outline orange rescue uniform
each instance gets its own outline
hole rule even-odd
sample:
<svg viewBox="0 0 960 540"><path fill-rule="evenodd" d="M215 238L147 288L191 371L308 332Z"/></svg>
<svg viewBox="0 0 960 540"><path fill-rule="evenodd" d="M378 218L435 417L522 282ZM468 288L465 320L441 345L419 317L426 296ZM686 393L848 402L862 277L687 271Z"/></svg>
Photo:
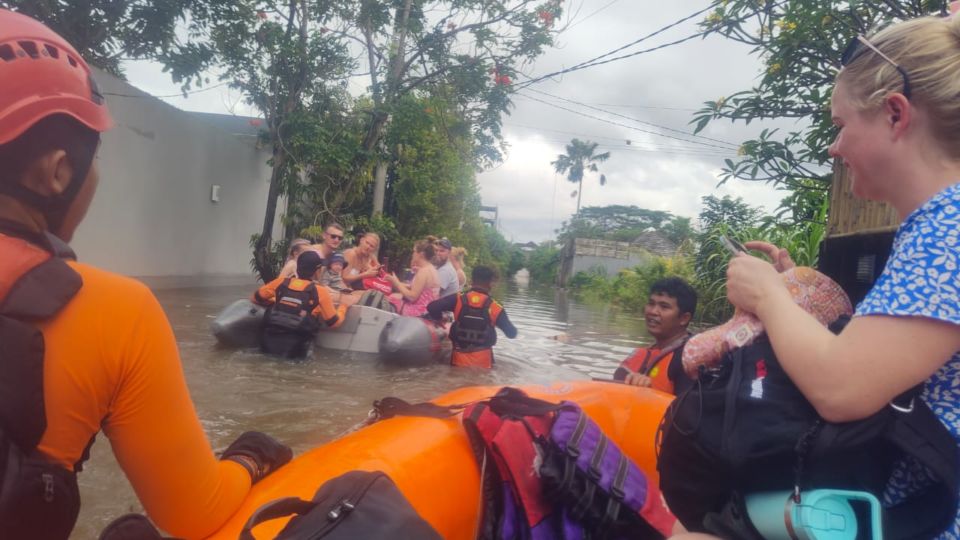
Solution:
<svg viewBox="0 0 960 540"><path fill-rule="evenodd" d="M330 328L335 328L343 324L347 307L345 304L335 307L328 289L316 283L316 289L318 293L318 303L311 313ZM254 302L263 305L273 304L276 300L276 292L279 286L289 279L288 287L292 290L299 291L304 290L313 282L297 278L287 278L281 276L260 287L253 297Z"/></svg>
<svg viewBox="0 0 960 540"><path fill-rule="evenodd" d="M657 360L662 354L661 349L653 348L638 348L634 353L622 362L617 374L624 370L628 370L632 372L640 372L649 369L648 375L651 380L651 387L666 393L674 394L674 384L669 375L669 368L677 351L671 351ZM649 365L656 361L653 367Z"/></svg>
<svg viewBox="0 0 960 540"><path fill-rule="evenodd" d="M37 324L45 339L44 390L47 426L37 450L50 459L71 471L93 435L102 430L110 441L113 452L147 512L158 526L177 537L193 538L206 536L220 527L238 508L252 486L250 476L240 463L217 460L198 419L187 388L174 335L158 301L143 283L72 261L68 263L81 277L84 285L76 295L55 317Z"/></svg>

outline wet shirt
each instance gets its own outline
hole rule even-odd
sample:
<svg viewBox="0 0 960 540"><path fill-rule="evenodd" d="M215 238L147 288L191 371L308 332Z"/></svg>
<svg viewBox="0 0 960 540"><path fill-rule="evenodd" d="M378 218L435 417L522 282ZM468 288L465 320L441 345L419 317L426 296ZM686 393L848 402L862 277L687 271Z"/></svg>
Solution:
<svg viewBox="0 0 960 540"><path fill-rule="evenodd" d="M960 325L960 210L960 184L956 184L937 194L906 218L897 231L890 257L884 270L874 286L857 308L857 315L873 315L918 316ZM960 441L960 351L924 383L922 398L959 443ZM884 497L885 504L892 504L909 494L922 489L926 482L927 475L917 464L901 463L896 469ZM952 527L938 538L960 539L960 512Z"/></svg>

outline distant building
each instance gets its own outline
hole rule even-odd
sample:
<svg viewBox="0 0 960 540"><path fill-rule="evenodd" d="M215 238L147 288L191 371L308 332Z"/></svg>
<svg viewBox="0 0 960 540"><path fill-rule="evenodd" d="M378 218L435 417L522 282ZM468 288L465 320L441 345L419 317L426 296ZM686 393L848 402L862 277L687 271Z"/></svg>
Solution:
<svg viewBox="0 0 960 540"><path fill-rule="evenodd" d="M537 249L538 245L534 242L531 241L526 243L514 243L513 245L521 251L524 252L531 252Z"/></svg>
<svg viewBox="0 0 960 540"><path fill-rule="evenodd" d="M614 275L624 269L648 264L656 257L672 257L679 247L671 240L660 232L651 231L643 233L632 242L622 242L606 240L577 238L568 242L561 251L560 269L558 273L558 285L566 286L571 278L579 272L602 270L607 275Z"/></svg>

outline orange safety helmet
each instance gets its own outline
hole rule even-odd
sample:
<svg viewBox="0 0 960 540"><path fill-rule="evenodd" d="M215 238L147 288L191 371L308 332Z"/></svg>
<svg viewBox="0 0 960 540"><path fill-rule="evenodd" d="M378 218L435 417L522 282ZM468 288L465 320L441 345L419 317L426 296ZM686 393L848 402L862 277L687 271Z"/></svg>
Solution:
<svg viewBox="0 0 960 540"><path fill-rule="evenodd" d="M14 140L43 118L56 114L67 114L95 132L105 132L113 126L113 121L98 87L92 77L88 65L69 43L41 22L27 16L0 8L0 145Z"/></svg>

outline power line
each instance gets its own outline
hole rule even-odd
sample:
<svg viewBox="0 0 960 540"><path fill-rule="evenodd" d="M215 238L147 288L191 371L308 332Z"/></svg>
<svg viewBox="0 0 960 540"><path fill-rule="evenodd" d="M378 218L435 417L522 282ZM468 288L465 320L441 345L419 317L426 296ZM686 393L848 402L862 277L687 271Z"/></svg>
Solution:
<svg viewBox="0 0 960 540"><path fill-rule="evenodd" d="M183 97L186 95L190 95L204 92L224 86L230 83L228 80L215 85L191 91L168 95L152 95L148 93L144 95L130 94L107 92L102 92L103 95L108 96L136 98L166 98Z"/></svg>
<svg viewBox="0 0 960 540"><path fill-rule="evenodd" d="M621 0L611 0L610 2L598 9L592 12L581 19L574 22L565 28L566 31L574 27L596 15L601 12L607 9L613 5L619 2Z"/></svg>
<svg viewBox="0 0 960 540"><path fill-rule="evenodd" d="M548 105L549 106L592 119L644 133L655 135L684 142L729 151L733 150L732 148L699 141L686 139L654 131L644 129L588 114L540 99L533 96L518 93L519 96Z"/></svg>
<svg viewBox="0 0 960 540"><path fill-rule="evenodd" d="M660 125L631 117L573 100L534 89L530 89L530 91L557 99L573 104L582 106L592 110L605 113L617 117L629 120L645 125L658 128L667 131L681 134L687 136L711 141L728 145L734 148L739 148L740 145L731 142L704 136Z"/></svg>
<svg viewBox="0 0 960 540"><path fill-rule="evenodd" d="M672 28L704 13L712 9L716 6L716 2L713 2L707 7L680 19L640 38L618 48L565 69L558 71L526 81L519 89L555 76L586 68L611 62L617 60L650 52L681 43L705 34L705 31L697 33L682 39L656 47L644 50L599 62L597 61L617 53L658 35Z"/></svg>
<svg viewBox="0 0 960 540"><path fill-rule="evenodd" d="M729 155L731 150L713 150L691 146L678 145L674 146L666 145L659 145L652 143L637 142L620 137L614 137L553 129L514 123L504 123L505 126L521 128L537 132L547 132L571 135L591 140L600 140L619 141L618 145L610 144L603 144L602 146L613 148L623 148L627 149L636 148L640 148L652 150L673 150L692 151L701 153L714 152L725 155ZM567 141L552 141L555 142L569 142Z"/></svg>

